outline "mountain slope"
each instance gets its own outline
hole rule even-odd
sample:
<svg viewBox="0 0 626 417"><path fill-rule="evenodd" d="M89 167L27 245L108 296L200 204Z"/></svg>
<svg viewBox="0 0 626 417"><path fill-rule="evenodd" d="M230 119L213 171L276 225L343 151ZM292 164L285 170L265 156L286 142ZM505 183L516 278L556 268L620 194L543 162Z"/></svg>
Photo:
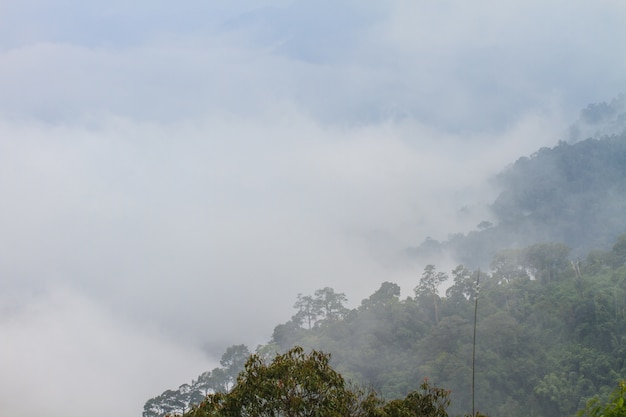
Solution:
<svg viewBox="0 0 626 417"><path fill-rule="evenodd" d="M421 246L408 251L428 262L435 254L444 252L449 254L460 263L472 267L486 266L498 250L509 248L519 248L539 242L559 242L571 247L575 256L582 256L592 249L608 249L618 236L626 231L626 94L608 104L590 106L582 112L581 121L575 131L588 131L611 132L610 135L570 143L562 141L552 148L542 148L530 156L521 158L500 173L494 180L501 192L491 206L494 220L482 222L475 231L450 236L447 241L439 242L428 239Z"/></svg>

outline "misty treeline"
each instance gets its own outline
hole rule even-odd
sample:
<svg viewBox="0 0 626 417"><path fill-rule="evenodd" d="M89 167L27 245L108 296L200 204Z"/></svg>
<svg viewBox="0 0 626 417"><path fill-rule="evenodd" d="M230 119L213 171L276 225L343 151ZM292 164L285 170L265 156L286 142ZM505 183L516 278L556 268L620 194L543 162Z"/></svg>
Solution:
<svg viewBox="0 0 626 417"><path fill-rule="evenodd" d="M495 254L503 248L528 246L538 242L562 242L572 248L572 254L581 257L593 249L607 250L619 235L625 231L626 219L626 95L622 94L611 102L591 105L582 111L579 123L571 128L577 132L569 137L578 141L560 141L556 147L542 148L528 157L522 157L501 172L493 181L501 192L490 206L492 218L479 223L474 231L449 235L446 240L427 239L418 247L407 250L428 264L439 255L444 253L469 267L486 267ZM603 135L581 139L584 132Z"/></svg>
<svg viewBox="0 0 626 417"><path fill-rule="evenodd" d="M327 287L308 295L298 294L291 319L275 327L270 342L257 348L252 357L246 345L228 347L218 367L191 382L147 401L143 417L188 413L193 404L227 404L254 387L239 388L229 401L224 398L246 379L246 364L271 367L298 345L306 351L327 352L338 375L357 386L366 387L381 401L377 410L384 410L385 401L404 401L416 395L426 377L434 387L446 387L446 404L440 415L460 415L471 411L474 308L478 297L475 391L476 409L493 416L573 416L579 409L584 416L625 416L626 389L622 381L626 379L626 109L626 96L586 108L568 143L563 141L553 148L543 148L509 166L495 180L502 190L491 206L494 218L481 222L473 232L453 235L443 242L428 238L420 247L409 251L429 264L416 277L412 295L402 299L399 285L386 281L356 308L346 308L347 296ZM432 261L444 252L462 264L450 271L440 271ZM594 138L583 136L587 132L601 132Z"/></svg>
<svg viewBox="0 0 626 417"><path fill-rule="evenodd" d="M563 244L545 243L500 252L493 258L489 272L480 272L480 284L478 288L479 272L460 265L449 272L440 271L433 265L428 265L416 280L412 295L402 299L400 286L387 281L355 309L345 308L346 296L329 288L322 289L309 296L298 295L291 320L276 326L269 344L257 347L256 355L265 361L296 346L331 353L333 366L343 377L359 386L369 387L387 400L405 398L417 389L425 377L435 386L451 390L448 412L453 416L471 411L473 316L475 300L478 295L478 310L475 383L477 409L489 415L554 417L573 415L595 396L606 398L619 381L626 378L626 235L622 235L609 251L592 251L582 260L570 259L570 250ZM144 417L186 412L192 404L198 404L207 393L227 392L235 385L237 372L242 370L250 352L244 345L229 347L221 361L222 367L202 374L190 384L152 399L146 403ZM439 290L443 281L451 285L444 291Z"/></svg>

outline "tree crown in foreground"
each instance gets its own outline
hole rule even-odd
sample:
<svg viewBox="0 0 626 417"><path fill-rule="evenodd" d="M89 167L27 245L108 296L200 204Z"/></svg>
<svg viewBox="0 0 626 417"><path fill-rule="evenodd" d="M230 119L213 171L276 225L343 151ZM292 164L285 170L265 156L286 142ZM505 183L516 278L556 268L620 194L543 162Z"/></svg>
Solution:
<svg viewBox="0 0 626 417"><path fill-rule="evenodd" d="M259 355L251 355L246 364L244 371L239 374L236 384L230 392L209 394L203 402L188 413L187 417L363 417L448 417L446 409L450 403L448 391L432 386L425 380L419 389L408 394L405 398L386 402L372 391L368 391L347 384L342 376L330 366L330 355L314 350L307 354L302 347L295 347L283 354L277 354L271 363L266 364Z"/></svg>

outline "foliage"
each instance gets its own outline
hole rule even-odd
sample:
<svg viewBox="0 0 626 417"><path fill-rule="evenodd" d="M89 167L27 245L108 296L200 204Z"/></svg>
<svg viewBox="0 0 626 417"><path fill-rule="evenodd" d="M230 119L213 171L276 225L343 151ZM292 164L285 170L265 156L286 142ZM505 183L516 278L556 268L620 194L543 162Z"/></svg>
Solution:
<svg viewBox="0 0 626 417"><path fill-rule="evenodd" d="M268 365L258 355L252 355L248 360L243 371L238 377L236 386L228 393L217 393L209 395L203 402L188 413L187 417L277 417L282 416L299 417L447 417L448 398L449 392L429 385L427 381L423 382L418 390L412 392L404 398L386 403L374 393L351 387L347 384L342 376L330 366L330 355L314 350L307 355L301 347L296 347L278 356Z"/></svg>
<svg viewBox="0 0 626 417"><path fill-rule="evenodd" d="M622 95L614 103L591 106L583 112L583 118L597 120L619 116L619 128L593 136L582 137L575 142L560 141L556 146L543 148L529 156L520 158L500 173L493 182L501 191L491 206L492 220L479 222L476 229L466 234L454 234L441 243L429 238L412 251L424 262L432 262L433 256L439 253L449 254L467 266L484 268L498 251L504 248L519 248L539 242L560 242L571 248L574 256L582 256L593 249L608 250L619 234L626 232L626 115L624 106L626 95Z"/></svg>
<svg viewBox="0 0 626 417"><path fill-rule="evenodd" d="M344 293L336 293L330 286L316 291L314 296L305 296L298 294L296 303L293 305L298 311L292 318L293 322L299 325L306 323L306 327L310 330L313 325L319 325L340 319L346 314L348 310L344 305L347 300Z"/></svg>
<svg viewBox="0 0 626 417"><path fill-rule="evenodd" d="M430 299L432 299L433 310L434 314L434 320L435 324L439 322L439 302L440 298L438 294L438 289L440 285L448 279L448 275L443 272L437 272L435 266L429 263L425 268L418 285L414 288L415 298L423 302L427 299L430 303Z"/></svg>
<svg viewBox="0 0 626 417"><path fill-rule="evenodd" d="M447 417L448 414L446 410L450 404L449 396L450 392L441 388L433 387L429 385L427 380L424 380L419 389L410 393L403 399L394 400L386 404L383 408L383 415L391 417L405 417L413 416L436 417Z"/></svg>
<svg viewBox="0 0 626 417"><path fill-rule="evenodd" d="M246 363L244 372L239 375L236 385L230 393L211 395L206 400L209 406L201 406L189 416L200 416L206 407L212 412L207 415L222 416L238 415L243 416L305 416L322 415L331 417L348 415L352 399L346 389L344 379L329 366L329 357L315 350L307 356L301 348L294 348L286 353L275 357L271 364L267 365L256 355L251 356Z"/></svg>
<svg viewBox="0 0 626 417"><path fill-rule="evenodd" d="M437 398L451 400L445 412L458 415L468 411L472 402L472 345L474 300L478 296L475 396L480 410L492 415L554 417L573 414L595 395L606 396L615 382L626 378L626 267L623 262L625 236L619 237L609 252L595 251L587 258L573 262L566 256L567 249L557 244L536 244L526 248L503 251L494 258L492 270L480 273L481 290L476 292L477 272L460 265L452 270L446 295L440 297L436 287L402 300L398 284L385 282L356 308L336 316L321 314L313 326L291 320L277 326L270 344L257 348L252 369L268 378L272 372L289 369L288 363L306 362L304 353L291 352L291 357L276 356L276 352L289 352L294 345L318 352L332 352L332 359L317 357L317 365L332 366L347 381L376 390L375 396L350 388L348 383L342 382L344 388L352 393L353 403L365 407L362 398L379 401L383 398L391 401L370 407L379 417L405 415L409 394L420 390L420 383L427 377L436 385L452 391ZM197 379L149 400L144 409L144 417L161 417L168 413L181 413L208 396L216 408L236 389L229 391L238 380L234 379L249 356L244 345L227 348L219 368L200 375ZM416 280L416 287L428 287L424 276L443 273L430 266ZM311 300L336 293L326 288L311 296ZM264 364L281 357L274 367Z"/></svg>
<svg viewBox="0 0 626 417"><path fill-rule="evenodd" d="M626 267L620 262L626 238L621 237L609 252L599 252L590 260L571 260L565 245L549 243L532 245L526 248L503 251L494 258L491 270L480 273L481 288L480 295L476 291L477 272L460 265L453 269L445 297L440 297L433 285L428 292L425 278L439 273L434 266L428 266L416 282L421 291L414 297L400 298L400 286L387 281L358 307L330 325L288 330L283 327L282 339L273 340L284 351L294 344L331 352L338 370L349 379L372 387L388 399L401 399L417 388L420 381L427 377L437 385L451 388L449 411L460 415L471 405L471 362L474 297L479 296L475 390L479 408L492 415L525 416L529 414L546 417L571 415L584 405L584 400L604 391L626 374ZM439 317L435 317L435 300ZM600 266L590 267L590 262Z"/></svg>
<svg viewBox="0 0 626 417"><path fill-rule="evenodd" d="M607 404L603 404L596 398L589 400L585 408L576 415L579 417L626 417L626 380L624 380L619 382L618 386L612 393Z"/></svg>
<svg viewBox="0 0 626 417"><path fill-rule="evenodd" d="M163 417L168 415L183 414L193 406L199 404L209 393L223 393L228 392L235 382L237 376L244 366L250 354L248 348L244 345L234 345L227 348L220 361L222 367L201 373L191 384L183 384L176 390L167 390L160 395L150 399L144 405L143 417ZM265 351L271 349L271 344L262 349Z"/></svg>

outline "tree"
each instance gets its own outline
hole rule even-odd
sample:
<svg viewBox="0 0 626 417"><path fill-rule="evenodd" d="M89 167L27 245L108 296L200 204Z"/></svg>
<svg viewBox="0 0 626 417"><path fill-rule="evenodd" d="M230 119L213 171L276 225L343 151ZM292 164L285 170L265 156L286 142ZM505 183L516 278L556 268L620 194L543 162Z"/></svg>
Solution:
<svg viewBox="0 0 626 417"><path fill-rule="evenodd" d="M307 328L311 329L312 325L316 322L318 318L321 313L321 309L320 303L311 296L302 296L302 294L297 294L297 300L294 306L298 311L293 318L294 321L300 323L304 322L307 323Z"/></svg>
<svg viewBox="0 0 626 417"><path fill-rule="evenodd" d="M211 371L205 372L198 377L198 379L194 385L198 388L196 389L200 391L206 396L211 392L227 392L231 383L232 385L232 380L222 368L215 368Z"/></svg>
<svg viewBox="0 0 626 417"><path fill-rule="evenodd" d="M249 348L243 344L239 345L229 346L221 358L220 363L222 365L228 386L232 385L235 381L238 374L243 369L250 354Z"/></svg>
<svg viewBox="0 0 626 417"><path fill-rule="evenodd" d="M448 417L446 410L449 404L449 391L430 386L426 380L419 389L408 394L406 398L386 403L373 392L364 390L348 385L342 376L330 366L330 355L314 350L307 354L301 347L295 347L285 353L277 355L271 363L267 364L257 355L252 355L246 364L245 369L238 377L236 385L230 393L217 393L208 396L204 402L190 411L186 417Z"/></svg>
<svg viewBox="0 0 626 417"><path fill-rule="evenodd" d="M618 267L626 265L626 234L621 234L618 238L617 242L613 245L612 249L611 254L612 259L611 260L614 267Z"/></svg>
<svg viewBox="0 0 626 417"><path fill-rule="evenodd" d="M348 301L344 293L336 293L331 287L326 287L315 292L315 301L320 312L324 317L325 320L330 321L334 321L343 317L344 317L348 310L343 304Z"/></svg>
<svg viewBox="0 0 626 417"><path fill-rule="evenodd" d="M585 408L577 413L577 417L626 417L626 380L622 380L615 389L610 396L608 403L604 405L596 398L590 400L587 404Z"/></svg>
<svg viewBox="0 0 626 417"><path fill-rule="evenodd" d="M160 395L147 401L144 406L143 417L151 417L168 415L173 414L179 414L184 413L188 405L181 396L181 392L173 390L167 390Z"/></svg>
<svg viewBox="0 0 626 417"><path fill-rule="evenodd" d="M419 389L410 393L403 399L394 400L386 404L383 408L384 416L389 417L447 417L448 414L446 410L450 403L449 396L450 392L441 388L433 387L428 384L428 380L424 380Z"/></svg>
<svg viewBox="0 0 626 417"><path fill-rule="evenodd" d="M293 306L299 311L292 317L291 321L298 326L302 326L305 322L307 327L309 329L324 320L330 322L343 318L349 311L344 305L347 299L344 293L336 293L331 287L327 287L315 291L314 296L305 296L298 294L296 303Z"/></svg>
<svg viewBox="0 0 626 417"><path fill-rule="evenodd" d="M567 270L571 269L571 263L568 258L571 249L564 244L554 243L541 243L527 247L524 251L525 265L529 274L543 282L550 282L561 277Z"/></svg>
<svg viewBox="0 0 626 417"><path fill-rule="evenodd" d="M438 323L439 319L438 304L438 287L449 278L445 272L437 272L435 266L429 263L425 268L419 283L414 290L417 299L431 297L433 298L434 303L435 323Z"/></svg>
<svg viewBox="0 0 626 417"><path fill-rule="evenodd" d="M263 362L259 356L253 354L247 362L244 370L237 379L237 384L229 394L216 394L208 396L204 403L190 413L188 417L213 416L217 417L226 416L270 417L287 416L291 417L308 416L348 417L352 415L356 407L357 397L347 389L343 377L329 366L330 356L316 350L307 355L301 347L295 347L284 354L276 356L270 365Z"/></svg>
<svg viewBox="0 0 626 417"><path fill-rule="evenodd" d="M394 283L389 282L385 282L381 284L379 289L367 299L363 300L361 306L363 308L371 308L375 306L383 305L387 305L391 303L395 303L399 301L399 297L401 292L400 286Z"/></svg>
<svg viewBox="0 0 626 417"><path fill-rule="evenodd" d="M301 326L301 322L295 315L292 319L283 324L279 324L274 328L271 340L280 348L285 350L294 345L301 335L302 332L305 331Z"/></svg>
<svg viewBox="0 0 626 417"><path fill-rule="evenodd" d="M462 265L458 265L452 272L453 280L454 284L446 290L446 297L456 300L474 300L477 294L477 274L470 271Z"/></svg>
<svg viewBox="0 0 626 417"><path fill-rule="evenodd" d="M507 284L517 279L529 279L528 272L524 265L524 251L520 249L508 249L497 252L493 259L490 266L492 273L492 279L498 284Z"/></svg>

